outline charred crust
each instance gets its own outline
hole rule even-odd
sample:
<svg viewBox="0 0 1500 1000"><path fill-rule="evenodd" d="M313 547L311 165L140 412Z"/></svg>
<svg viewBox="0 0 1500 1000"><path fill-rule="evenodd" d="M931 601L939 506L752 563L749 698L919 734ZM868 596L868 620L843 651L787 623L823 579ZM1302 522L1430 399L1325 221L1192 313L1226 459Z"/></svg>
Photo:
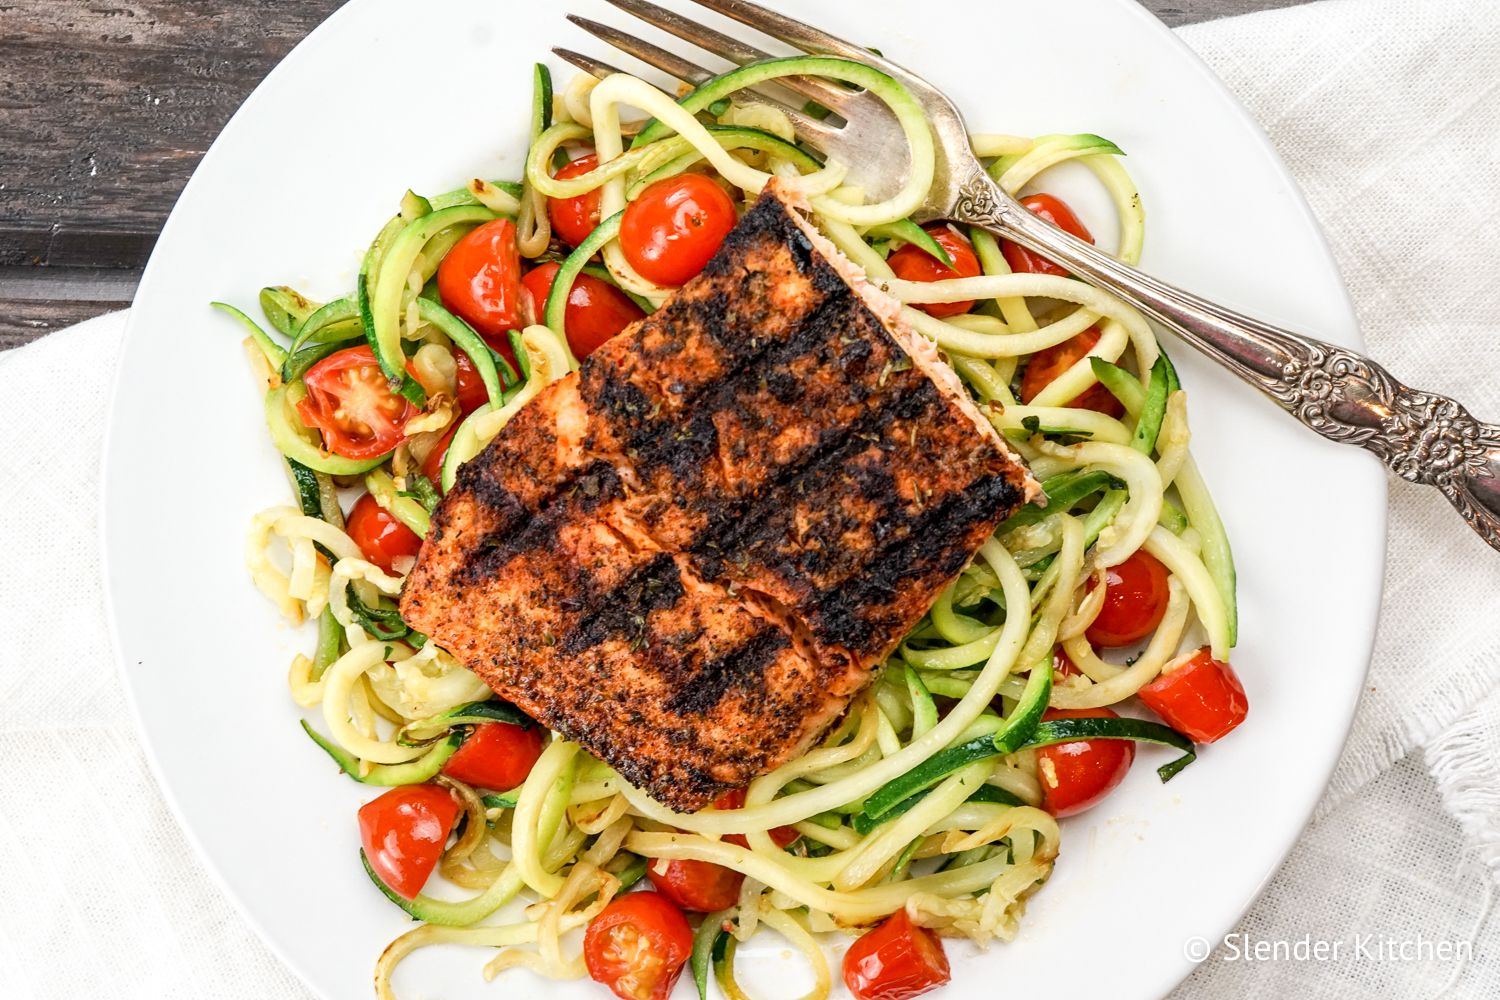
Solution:
<svg viewBox="0 0 1500 1000"><path fill-rule="evenodd" d="M562 637L556 651L563 656L574 656L614 638L624 638L640 649L648 634L648 620L652 612L674 607L683 596L684 592L676 563L669 555L662 553L652 558L620 585L587 602L591 609L579 623Z"/></svg>
<svg viewBox="0 0 1500 1000"><path fill-rule="evenodd" d="M537 397L460 476L441 506L402 600L402 612L523 709L611 764L627 779L675 809L695 809L782 762L839 710L999 521L1023 501L1024 476L917 367L864 299L818 251L784 204L768 195L749 210L702 274L655 313L584 360L576 380ZM551 415L582 404L585 420L569 441Z"/></svg>
<svg viewBox="0 0 1500 1000"><path fill-rule="evenodd" d="M711 659L663 705L666 711L676 715L703 715L716 706L732 688L748 694L764 686L764 671L782 652L791 648L790 638L785 633L767 628L757 633L745 644L724 655Z"/></svg>

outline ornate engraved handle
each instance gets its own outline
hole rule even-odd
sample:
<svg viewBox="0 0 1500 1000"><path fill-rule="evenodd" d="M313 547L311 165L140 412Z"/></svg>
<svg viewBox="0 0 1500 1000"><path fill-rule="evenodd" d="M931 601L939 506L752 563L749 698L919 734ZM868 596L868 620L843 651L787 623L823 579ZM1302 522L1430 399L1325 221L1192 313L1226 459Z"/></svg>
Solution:
<svg viewBox="0 0 1500 1000"><path fill-rule="evenodd" d="M1449 397L1408 388L1373 360L1337 346L1289 332L1215 304L1134 269L1032 215L1001 190L982 170L975 170L960 186L950 217L984 227L1053 260L1094 285L1119 295L1269 396L1301 422L1331 440L1359 445L1375 453L1396 474L1409 481L1437 487L1487 543L1500 550L1500 427L1480 422L1461 404Z"/></svg>

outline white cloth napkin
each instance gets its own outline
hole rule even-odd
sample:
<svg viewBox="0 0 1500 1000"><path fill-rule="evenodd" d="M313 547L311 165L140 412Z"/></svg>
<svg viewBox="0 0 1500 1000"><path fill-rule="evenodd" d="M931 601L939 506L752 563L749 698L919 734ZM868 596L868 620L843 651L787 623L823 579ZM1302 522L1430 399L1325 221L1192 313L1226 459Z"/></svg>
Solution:
<svg viewBox="0 0 1500 1000"><path fill-rule="evenodd" d="M156 789L124 702L103 618L96 536L99 461L107 394L124 318L115 313L0 356L0 550L10 560L0 579L0 761L0 982L9 998L305 998L309 993L258 941L192 852ZM1490 908L1500 875L1500 561L1435 496L1394 481L1385 605L1370 682L1348 749L1312 827L1230 941L1217 947L1173 997L1500 997L1500 920ZM1297 176L1334 246L1374 354L1412 384L1452 392L1488 419L1500 419L1500 266L1500 13L1492 0L1329 0L1320 4L1192 27L1182 35L1221 74L1263 124ZM1303 941L1343 942L1337 958L1246 960L1252 948Z"/></svg>

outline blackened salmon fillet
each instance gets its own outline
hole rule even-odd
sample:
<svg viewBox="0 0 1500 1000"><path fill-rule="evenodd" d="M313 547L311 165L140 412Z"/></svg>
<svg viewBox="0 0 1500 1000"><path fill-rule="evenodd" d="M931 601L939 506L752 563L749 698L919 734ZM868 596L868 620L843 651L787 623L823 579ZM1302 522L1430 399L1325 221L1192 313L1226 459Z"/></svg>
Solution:
<svg viewBox="0 0 1500 1000"><path fill-rule="evenodd" d="M1040 491L934 351L900 320L898 307L868 284L773 185L751 207L704 270L658 310L595 350L577 372L545 388L460 475L438 509L401 599L402 616L482 677L497 693L591 752L659 801L678 810L695 810L802 752L834 721L1000 522Z"/></svg>

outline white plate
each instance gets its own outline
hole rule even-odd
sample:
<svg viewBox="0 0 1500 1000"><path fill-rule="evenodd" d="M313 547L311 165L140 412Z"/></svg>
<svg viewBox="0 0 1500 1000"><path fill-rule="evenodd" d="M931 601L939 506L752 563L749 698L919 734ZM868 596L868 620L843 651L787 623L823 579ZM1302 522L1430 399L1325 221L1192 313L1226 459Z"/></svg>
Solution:
<svg viewBox="0 0 1500 1000"><path fill-rule="evenodd" d="M354 810L371 792L341 777L299 731L283 678L292 655L311 646L252 588L242 564L245 527L254 511L289 497L232 324L208 310L213 298L253 307L260 286L286 282L325 298L349 293L359 255L404 190L445 191L474 176L519 176L532 63L556 43L605 54L562 20L563 9L621 22L601 0L526 5L479 0L360 0L345 7L295 49L245 104L210 150L172 214L139 288L120 374L106 463L105 528L108 585L121 659L162 783L193 840L265 939L316 990L330 997L368 997L371 965L387 941L412 925L371 887L357 861ZM1159 997L1190 970L1189 939L1215 939L1233 925L1292 845L1325 783L1346 733L1374 634L1384 547L1385 480L1374 460L1320 440L1180 344L1175 353L1191 396L1196 452L1223 511L1239 561L1243 639L1234 659L1254 707L1246 725L1166 787L1152 773L1166 751L1144 750L1124 789L1089 814L1066 823L1057 874L1031 904L1018 939L981 955L957 946L951 998L992 996L994 983L1043 984L1055 996ZM1214 77L1152 17L1129 0L1013 0L1002 19L984 0L913 6L904 0L831 5L786 1L784 6L923 72L955 98L976 129L1020 133L1096 131L1124 147L1149 215L1145 268L1205 294L1347 346L1361 346L1351 310L1325 245L1286 171L1260 133ZM404 997L494 997L478 975L485 954L438 948L411 958L398 979ZM758 977L801 976L772 938L752 947ZM513 971L506 995L542 995L542 983ZM602 997L597 985L548 985L551 997ZM791 995L789 978L762 996Z"/></svg>

